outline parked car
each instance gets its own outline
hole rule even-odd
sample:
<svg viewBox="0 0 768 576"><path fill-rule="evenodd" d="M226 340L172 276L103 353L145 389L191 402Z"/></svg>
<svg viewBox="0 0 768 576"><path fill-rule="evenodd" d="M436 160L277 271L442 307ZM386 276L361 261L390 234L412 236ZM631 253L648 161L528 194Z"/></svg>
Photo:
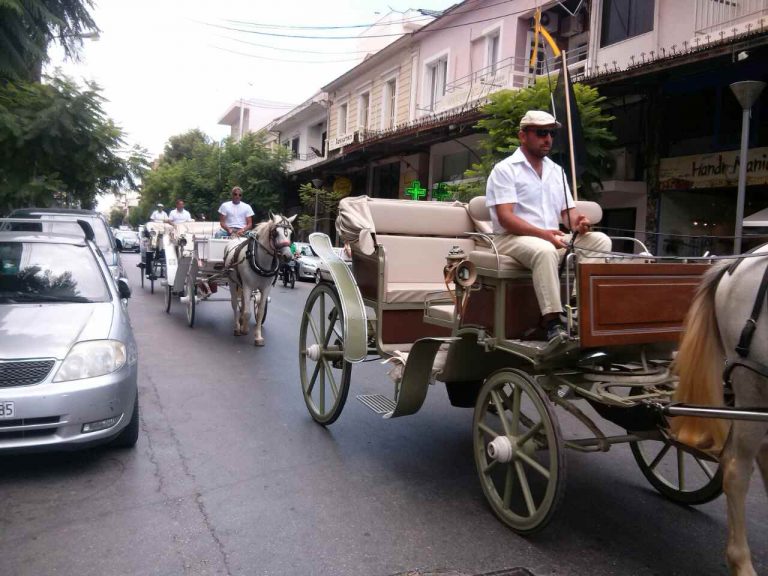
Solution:
<svg viewBox="0 0 768 576"><path fill-rule="evenodd" d="M95 236L95 242L106 261L113 279L117 279L126 276L120 257L115 238L104 216L99 212L91 210L56 208L26 208L13 210L10 215L11 218L40 218L48 220L70 220L70 225L73 218L86 220L90 225ZM14 224L13 229L24 229L31 230L35 229L35 224Z"/></svg>
<svg viewBox="0 0 768 576"><path fill-rule="evenodd" d="M318 283L321 281L333 281L330 272L322 261L318 264L315 276L315 282ZM332 249L347 265L351 271L352 265L352 260L343 248L336 247Z"/></svg>
<svg viewBox="0 0 768 576"><path fill-rule="evenodd" d="M43 219L38 230L14 230L7 219L0 221L0 393L0 453L78 448L110 442L115 446L128 447L135 445L139 431L139 407L137 383L137 349L126 308L130 290L126 279L111 280L109 268L96 243L96 231L87 223L81 226L74 221Z"/></svg>
<svg viewBox="0 0 768 576"><path fill-rule="evenodd" d="M298 256L297 277L301 280L309 280L314 281L318 266L321 261L319 257L312 249L308 243L300 242L295 242Z"/></svg>
<svg viewBox="0 0 768 576"><path fill-rule="evenodd" d="M139 235L136 231L119 229L114 233L118 250L121 251L126 251L139 252L141 241Z"/></svg>

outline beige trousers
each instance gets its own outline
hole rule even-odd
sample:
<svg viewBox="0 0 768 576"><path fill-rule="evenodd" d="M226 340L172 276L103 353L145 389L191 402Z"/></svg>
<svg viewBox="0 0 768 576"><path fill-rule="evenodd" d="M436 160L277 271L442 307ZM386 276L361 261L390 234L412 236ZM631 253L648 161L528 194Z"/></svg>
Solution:
<svg viewBox="0 0 768 576"><path fill-rule="evenodd" d="M508 234L494 236L494 243L499 253L510 256L532 271L534 288L542 315L558 312L562 312L561 289L558 274L558 266L565 253L565 249L556 249L553 244L537 237L529 236L517 236ZM589 250L595 250L606 252L611 251L612 243L609 237L600 232L590 232L584 235L578 235L574 244L582 262L605 256ZM564 235L565 241L570 242L571 235Z"/></svg>

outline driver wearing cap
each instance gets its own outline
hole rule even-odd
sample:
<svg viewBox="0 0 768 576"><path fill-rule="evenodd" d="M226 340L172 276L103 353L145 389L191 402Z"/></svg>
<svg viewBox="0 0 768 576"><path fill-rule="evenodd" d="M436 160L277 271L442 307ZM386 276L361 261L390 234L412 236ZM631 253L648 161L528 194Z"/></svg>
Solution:
<svg viewBox="0 0 768 576"><path fill-rule="evenodd" d="M157 203L155 211L151 214L150 219L153 222L165 222L167 219L167 215L163 209L164 207L162 203Z"/></svg>
<svg viewBox="0 0 768 576"><path fill-rule="evenodd" d="M561 125L549 112L527 111L521 120L518 135L520 146L512 155L496 164L487 180L486 203L490 210L495 237L494 242L499 252L510 256L532 271L534 288L547 331L547 340L553 340L565 334L565 327L560 318L562 312L561 293L558 266L573 235L560 232L559 225L561 220L571 227L571 233L578 233L574 245L580 255L600 256L597 252L588 253L590 249L606 252L611 250L611 240L603 233L590 231L590 220L577 210L561 167L547 157Z"/></svg>

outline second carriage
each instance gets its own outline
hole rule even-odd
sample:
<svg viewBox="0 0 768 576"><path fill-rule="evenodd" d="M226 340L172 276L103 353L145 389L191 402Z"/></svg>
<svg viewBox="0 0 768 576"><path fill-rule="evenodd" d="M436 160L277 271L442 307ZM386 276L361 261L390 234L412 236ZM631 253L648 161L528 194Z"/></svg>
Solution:
<svg viewBox="0 0 768 576"><path fill-rule="evenodd" d="M224 263L225 250L231 239L217 237L220 227L218 223L210 222L186 222L174 225L167 225L170 229L164 236L163 240L167 280L164 284L164 310L170 312L173 300L177 298L185 307L187 322L190 327L194 327L198 304L207 301L222 301L231 302L231 298L220 296L219 288L231 289L229 275ZM250 295L255 315L262 301L260 292L256 291ZM265 308L262 322L266 319L269 298L264 303Z"/></svg>
<svg viewBox="0 0 768 576"><path fill-rule="evenodd" d="M568 338L544 342L531 274L512 259L495 251L490 235L490 216L482 196L468 205L359 197L342 200L338 225L352 250L352 272L332 250L329 237L314 233L309 240L330 271L334 281L319 283L308 296L300 327L300 376L305 403L313 419L326 426L338 419L347 399L354 364L377 356L391 361L394 393L358 395L359 401L388 420L413 414L421 408L431 383L443 382L452 405L474 409L472 436L474 457L481 487L494 513L515 531L526 534L541 530L552 518L564 494L567 449L583 452L607 451L615 444L627 443L644 476L663 495L682 504L700 504L716 498L722 492L722 478L716 458L676 442L670 434L664 412L676 385L669 368L692 295L707 264L614 254L587 263L570 254L563 277L563 295L576 294L576 302L567 307ZM567 413L586 434L565 437L555 407ZM606 433L605 420L621 428L621 433ZM592 222L599 220L599 206L590 205Z"/></svg>

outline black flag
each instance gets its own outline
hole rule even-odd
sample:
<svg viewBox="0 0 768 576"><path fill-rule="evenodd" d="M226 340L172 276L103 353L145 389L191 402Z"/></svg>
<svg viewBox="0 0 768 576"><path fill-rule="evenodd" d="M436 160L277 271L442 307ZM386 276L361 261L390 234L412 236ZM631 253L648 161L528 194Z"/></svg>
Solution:
<svg viewBox="0 0 768 576"><path fill-rule="evenodd" d="M582 126L573 88L570 80L570 76L565 68L559 75L553 95L553 115L563 126L553 144L552 157L565 171L568 176L568 186L572 186L570 155L570 147L568 135L568 125L569 121L566 111L566 100L565 83L568 82L571 118L570 122L572 130L576 180L579 181L586 170L586 162L587 158Z"/></svg>

